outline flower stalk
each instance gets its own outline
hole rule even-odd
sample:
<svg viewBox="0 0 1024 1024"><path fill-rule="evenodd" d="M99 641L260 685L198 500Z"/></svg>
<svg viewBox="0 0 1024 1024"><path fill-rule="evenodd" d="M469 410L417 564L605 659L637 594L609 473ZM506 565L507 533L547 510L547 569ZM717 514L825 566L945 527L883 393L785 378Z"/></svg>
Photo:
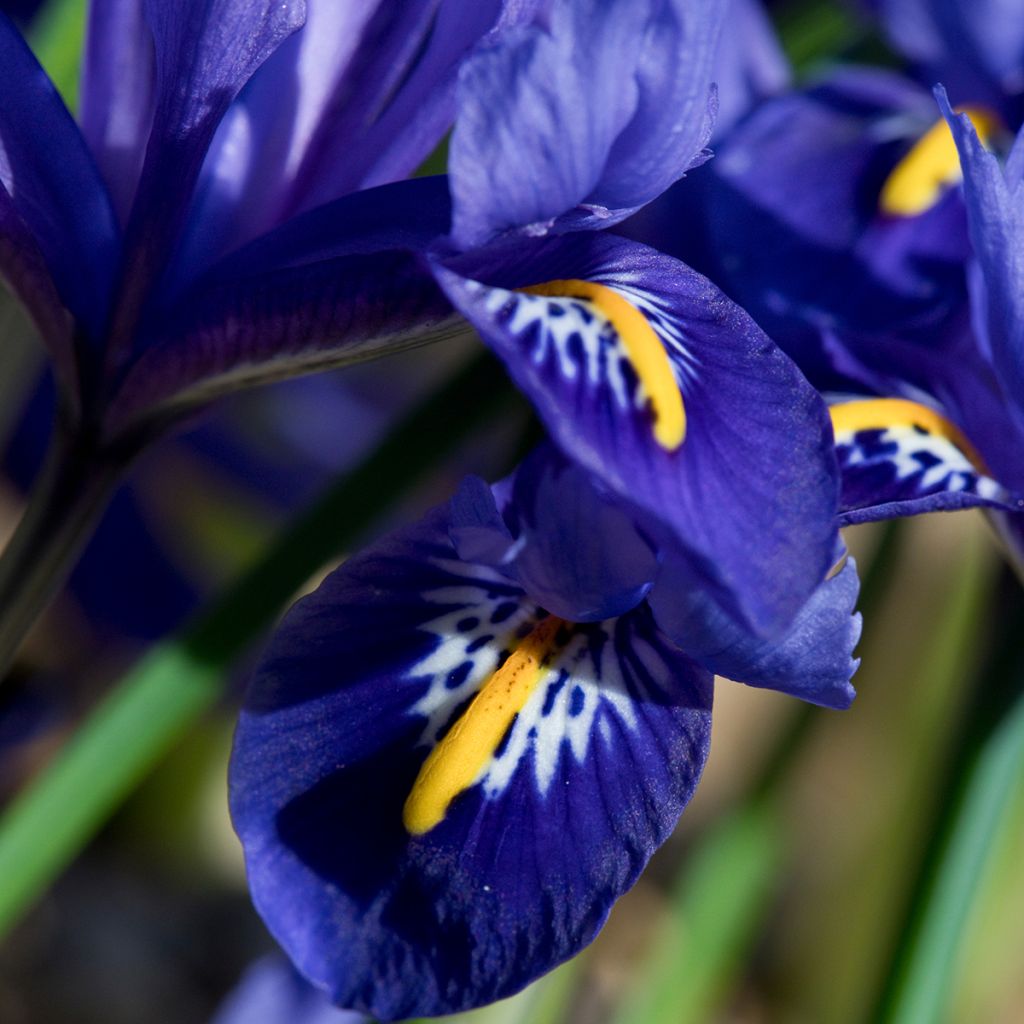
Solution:
<svg viewBox="0 0 1024 1024"><path fill-rule="evenodd" d="M0 681L6 676L28 632L62 585L129 462L131 455L102 451L74 437L58 425L47 459L33 488L19 524L0 557Z"/></svg>

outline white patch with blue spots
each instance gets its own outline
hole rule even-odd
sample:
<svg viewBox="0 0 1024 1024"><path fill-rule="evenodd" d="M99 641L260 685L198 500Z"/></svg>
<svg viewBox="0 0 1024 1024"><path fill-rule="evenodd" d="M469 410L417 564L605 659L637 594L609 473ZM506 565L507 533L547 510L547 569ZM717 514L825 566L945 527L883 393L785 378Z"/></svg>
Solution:
<svg viewBox="0 0 1024 1024"><path fill-rule="evenodd" d="M556 652L492 758L475 780L492 799L505 790L523 759L532 752L535 777L539 792L546 793L554 778L564 744L578 762L583 763L594 734L611 743L612 732L606 718L613 713L627 729L635 724L635 710L612 640L613 622L572 629L569 639ZM426 694L409 710L427 719L422 733L424 744L436 745L453 720L546 613L521 597L510 597L506 589L488 587L488 583L502 581L496 573L473 567L476 580L424 593L423 599L450 609L421 627L439 638L437 648L409 669L409 678L430 679ZM458 565L465 578L467 566ZM643 649L634 652L643 659Z"/></svg>
<svg viewBox="0 0 1024 1024"><path fill-rule="evenodd" d="M469 292L485 295L485 309L501 321L510 333L517 338L532 335L527 355L538 367L553 359L561 376L574 382L581 373L593 388L607 387L618 407L624 411L645 409L650 398L632 366L628 353L614 324L595 303L585 298L541 296L468 282ZM674 326L653 307L645 295L617 288L621 295L645 315L666 348L677 384L683 387L692 360Z"/></svg>
<svg viewBox="0 0 1024 1024"><path fill-rule="evenodd" d="M944 492L967 493L992 501L1007 501L1007 492L997 481L979 472L966 455L950 441L943 437L914 427L901 425L882 429L851 431L837 434L835 440L841 468L845 471L878 469L892 472L898 482L910 484L922 494Z"/></svg>

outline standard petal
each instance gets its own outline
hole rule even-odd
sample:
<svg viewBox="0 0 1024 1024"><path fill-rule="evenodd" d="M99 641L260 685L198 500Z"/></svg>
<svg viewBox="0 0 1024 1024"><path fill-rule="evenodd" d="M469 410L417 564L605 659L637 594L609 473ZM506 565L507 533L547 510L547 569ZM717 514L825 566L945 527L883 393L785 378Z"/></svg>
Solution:
<svg viewBox="0 0 1024 1024"><path fill-rule="evenodd" d="M153 38L143 14L144 0L92 0L89 9L88 33L83 61L80 120L82 129L105 179L121 223L126 221L141 169L153 115L155 76Z"/></svg>
<svg viewBox="0 0 1024 1024"><path fill-rule="evenodd" d="M569 458L580 463L620 499L643 511L691 554L705 583L760 632L781 631L825 575L832 561L838 483L825 407L814 390L749 317L705 279L677 261L621 238L588 235L518 246L516 262L459 262L461 274L438 266L438 278L456 307L473 323L535 405L554 441Z"/></svg>
<svg viewBox="0 0 1024 1024"><path fill-rule="evenodd" d="M143 416L178 415L223 393L246 386L333 367L452 336L466 329L416 254L446 232L450 214L444 178L403 182L350 196L293 220L220 263L168 306L155 309L142 328L145 349L124 381L107 415L110 432L118 432Z"/></svg>
<svg viewBox="0 0 1024 1024"><path fill-rule="evenodd" d="M411 176L438 144L454 119L456 74L463 56L481 37L527 19L539 0L487 0L469 5L460 0L417 0L411 3L339 3L334 0L309 2L306 25L277 49L233 104L218 129L203 169L184 242L173 266L177 280L192 278L210 262L299 213L354 192Z"/></svg>
<svg viewBox="0 0 1024 1024"><path fill-rule="evenodd" d="M641 603L657 573L657 558L650 542L643 537L629 508L601 489L587 469L566 459L549 443L534 451L499 490L508 494L500 509L489 487L473 478L465 482L452 502L452 538L461 557L490 565L521 585L530 597L552 614L574 621L598 621L625 613Z"/></svg>
<svg viewBox="0 0 1024 1024"><path fill-rule="evenodd" d="M1024 427L1024 183L1017 168L1021 160L1014 161L1014 174L1004 175L995 156L983 147L969 118L952 112L943 90L937 89L937 97L956 140L964 175L964 191L967 203L970 235L984 282L981 298L983 308L976 311L994 365L1019 426Z"/></svg>
<svg viewBox="0 0 1024 1024"><path fill-rule="evenodd" d="M6 194L0 201L7 209L0 213L0 242L16 263L18 250L25 247L12 218L12 207L31 236L64 303L78 321L85 343L98 344L107 315L119 249L118 231L107 192L81 134L47 76L5 14L0 16L0 185ZM18 272L11 272L12 284L24 279ZM26 303L33 308L33 296L26 296Z"/></svg>
<svg viewBox="0 0 1024 1024"><path fill-rule="evenodd" d="M852 558L836 575L819 585L782 638L769 642L752 635L697 588L680 585L672 560L667 558L662 583L657 584L648 599L658 625L676 642L685 645L689 654L716 674L754 686L779 690L818 705L840 709L848 707L855 695L850 681L860 661L851 657L861 633L861 616L853 611L860 585Z"/></svg>
<svg viewBox="0 0 1024 1024"><path fill-rule="evenodd" d="M0 183L0 279L22 303L28 312L53 360L56 374L65 396L70 399L72 409L77 404L78 376L73 340L74 322L56 288L42 254L5 188Z"/></svg>
<svg viewBox="0 0 1024 1024"><path fill-rule="evenodd" d="M866 399L835 403L830 407L835 431L836 452L842 476L840 522L845 525L920 513L980 506L998 507L1012 511L1024 511L1024 497L1010 493L1001 483L991 477L977 450L956 426L935 410L903 399Z"/></svg>
<svg viewBox="0 0 1024 1024"><path fill-rule="evenodd" d="M228 107L253 74L289 35L302 25L305 17L305 0L183 0L177 3L144 0L144 14L154 39L155 85L152 125L138 186L125 234L133 255L125 275L111 342L122 365L134 341L135 325L149 291L178 241L192 194L213 135Z"/></svg>
<svg viewBox="0 0 1024 1024"><path fill-rule="evenodd" d="M384 1020L456 1011L510 994L586 945L670 829L692 793L707 753L711 700L710 677L666 642L645 610L611 622L573 627L544 616L498 573L458 561L447 536L447 516L437 511L419 525L350 560L288 616L253 682L236 736L231 769L231 813L245 849L253 898L266 923L306 976L329 989L337 1003L363 1009ZM540 660L520 676L501 675L508 665L533 653ZM515 704L500 700L506 684Z"/></svg>
<svg viewBox="0 0 1024 1024"><path fill-rule="evenodd" d="M600 0L575 0L553 6L548 27L534 26L511 33L468 60L460 75L458 112L449 161L454 201L453 238L462 249L475 247L506 231L544 234L565 214L568 218L561 227L604 227L621 219L655 197L701 159L710 134L709 99L712 66L724 5L714 0L641 0L631 3L611 3Z"/></svg>

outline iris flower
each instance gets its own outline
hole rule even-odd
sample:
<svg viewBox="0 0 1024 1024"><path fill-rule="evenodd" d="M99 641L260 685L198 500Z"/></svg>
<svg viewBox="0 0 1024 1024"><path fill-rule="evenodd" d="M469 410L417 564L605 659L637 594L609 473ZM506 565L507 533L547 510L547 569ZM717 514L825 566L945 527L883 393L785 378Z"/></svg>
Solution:
<svg viewBox="0 0 1024 1024"><path fill-rule="evenodd" d="M785 348L829 399L843 479L842 522L847 523L977 504L995 510L1007 538L1020 534L1024 467L1018 391L996 351L978 331L977 298L971 295L973 256L956 147L929 87L940 73L955 87L953 98L981 138L998 147L1007 127L1020 123L1024 41L1011 24L997 47L980 45L995 40L1007 22L992 6L949 0L887 3L875 3L897 44L915 42L907 52L929 88L905 75L869 68L839 68L808 87L765 102L716 146L716 161L696 179L706 246L694 259ZM688 219L699 207L684 198L668 201L648 217L674 218L671 228L662 223L657 243L690 256Z"/></svg>
<svg viewBox="0 0 1024 1024"><path fill-rule="evenodd" d="M349 560L289 613L254 677L237 730L230 774L232 816L244 846L253 900L270 929L303 973L337 1002L386 1020L453 1012L511 994L584 946L600 928L612 904L634 881L657 846L668 836L697 784L708 751L713 672L838 708L849 704L859 617L851 614L858 583L852 562L819 587L784 635L773 641L755 640L709 608L706 595L669 569L651 581L654 546L636 527L634 512L548 444L494 490L470 478L451 503Z"/></svg>
<svg viewBox="0 0 1024 1024"><path fill-rule="evenodd" d="M793 365L738 307L695 271L638 243L589 230L617 223L702 159L716 4L556 4L551 19L470 58L460 83L475 100L455 123L450 162L452 233L427 254L431 273L533 401L551 441L494 493L479 481L468 483L450 507L348 562L288 618L255 680L237 734L232 770L232 806L257 907L299 968L338 1001L388 1019L454 1011L511 993L586 944L683 810L706 758L713 670L838 707L850 702L854 567L824 583L839 550L834 516L838 484L825 407Z"/></svg>

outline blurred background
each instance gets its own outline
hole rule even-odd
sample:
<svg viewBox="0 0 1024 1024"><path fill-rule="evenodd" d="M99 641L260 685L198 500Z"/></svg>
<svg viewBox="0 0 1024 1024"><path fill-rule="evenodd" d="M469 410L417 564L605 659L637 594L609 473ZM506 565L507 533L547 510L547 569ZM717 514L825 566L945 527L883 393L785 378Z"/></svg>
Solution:
<svg viewBox="0 0 1024 1024"><path fill-rule="evenodd" d="M1020 682L1018 662L1006 655L1022 636L1024 600L982 515L973 511L855 529L846 538L865 576L857 702L845 713L806 707L782 695L719 681L711 758L703 781L680 826L589 950L511 1001L460 1018L480 1024L665 1024L692 1021L852 1023L877 1020L1024 1021L1024 787L1004 778L998 808L975 799L975 787L1007 763L999 729ZM335 478L358 465L409 411L477 350L466 342L238 396L151 450L121 489L62 596L32 634L11 682L0 693L0 799L7 800L50 759L97 700L152 642L179 627L257 556L277 530ZM251 652L238 661L221 700L134 788L81 856L0 944L1 1024L197 1024L211 1020L252 963L274 948L248 901L239 847L227 819L225 774L233 720ZM12 530L45 447L53 400L41 352L21 314L0 295L0 538ZM505 391L491 416L454 441L426 478L404 491L354 546L448 497L465 471L494 479L508 470L537 436L528 408ZM839 57L891 61L883 43L850 5L802 0L771 5L788 54L800 77ZM84 5L63 0L44 3L6 2L73 103ZM238 1020L278 1024L254 1003ZM914 1001L938 992L938 1009Z"/></svg>

